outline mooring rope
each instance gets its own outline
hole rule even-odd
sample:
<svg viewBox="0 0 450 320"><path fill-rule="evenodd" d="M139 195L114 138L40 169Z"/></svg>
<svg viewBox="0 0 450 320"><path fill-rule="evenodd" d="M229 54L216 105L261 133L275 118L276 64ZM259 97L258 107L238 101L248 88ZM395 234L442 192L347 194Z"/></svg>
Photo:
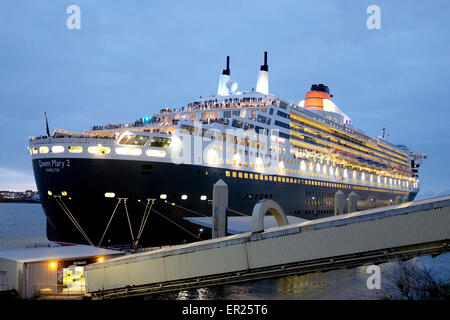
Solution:
<svg viewBox="0 0 450 320"><path fill-rule="evenodd" d="M198 212L194 211L190 209L185 208L179 205L178 205L175 203L166 202L167 204L175 206L183 210L199 215L203 217L208 217L208 216Z"/></svg>
<svg viewBox="0 0 450 320"><path fill-rule="evenodd" d="M134 241L134 237L132 229L130 220L128 212L127 205L126 203L127 199L124 199L124 203L126 215L128 220L129 227L132 239L133 243Z"/></svg>
<svg viewBox="0 0 450 320"><path fill-rule="evenodd" d="M65 205L60 196L55 196L55 199L56 201L72 222L88 243L92 246L94 246L94 245L89 238L77 221L66 205Z"/></svg>
<svg viewBox="0 0 450 320"><path fill-rule="evenodd" d="M83 236L84 236L88 243L94 246L94 245L90 240L86 233L81 226L77 221L74 216L63 201L61 197L56 198L60 201L58 202L62 208L77 228Z"/></svg>
<svg viewBox="0 0 450 320"><path fill-rule="evenodd" d="M110 218L105 230L104 231L104 232L99 242L98 247L100 246L107 231L115 213L122 199L120 198L119 198L117 203Z"/></svg>
<svg viewBox="0 0 450 320"><path fill-rule="evenodd" d="M201 238L196 235L192 233L188 230L178 224L165 216L160 213L154 209L152 208L153 211L165 219L179 227L181 229L188 233L194 237L198 239L200 239Z"/></svg>
<svg viewBox="0 0 450 320"><path fill-rule="evenodd" d="M147 222L148 216L149 218L150 211L154 203L154 199L147 199L147 202L145 208L144 213L139 230L135 244L136 245L138 244L138 240L139 241L144 229ZM150 201L152 201L150 207L149 206ZM140 200L139 202L141 203Z"/></svg>
<svg viewBox="0 0 450 320"><path fill-rule="evenodd" d="M247 217L250 215L247 215L238 211L228 208L226 208L226 210L232 213L242 216L247 216Z"/></svg>

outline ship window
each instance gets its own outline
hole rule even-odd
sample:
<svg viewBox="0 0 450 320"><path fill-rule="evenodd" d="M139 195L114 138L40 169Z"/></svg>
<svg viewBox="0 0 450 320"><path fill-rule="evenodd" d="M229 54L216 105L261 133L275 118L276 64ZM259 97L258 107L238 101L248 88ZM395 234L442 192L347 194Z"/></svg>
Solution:
<svg viewBox="0 0 450 320"><path fill-rule="evenodd" d="M281 100L280 99L279 104L280 108L285 109L287 109L288 103L285 102Z"/></svg>
<svg viewBox="0 0 450 320"><path fill-rule="evenodd" d="M239 172L238 174L239 178L242 178L243 177L242 172Z"/></svg>
<svg viewBox="0 0 450 320"><path fill-rule="evenodd" d="M234 170L232 174L233 178L236 178L236 172Z"/></svg>
<svg viewBox="0 0 450 320"><path fill-rule="evenodd" d="M144 152L150 157L155 157L162 158L166 156L166 151L162 150L160 150L150 149ZM138 155L140 154L135 154ZM140 150L139 148L138 150Z"/></svg>
<svg viewBox="0 0 450 320"><path fill-rule="evenodd" d="M243 125L244 130L246 130L253 129L254 127L254 125L249 123L244 123L244 127Z"/></svg>
<svg viewBox="0 0 450 320"><path fill-rule="evenodd" d="M88 147L88 153L99 154L107 154L111 151L109 147L93 146Z"/></svg>
<svg viewBox="0 0 450 320"><path fill-rule="evenodd" d="M264 116L260 115L257 117L257 121L263 123L265 123L267 120L268 119Z"/></svg>
<svg viewBox="0 0 450 320"><path fill-rule="evenodd" d="M46 146L42 146L39 148L39 152L42 154L48 153L49 152L49 148Z"/></svg>
<svg viewBox="0 0 450 320"><path fill-rule="evenodd" d="M277 111L277 115L287 119L290 119L290 115L286 113L281 111Z"/></svg>
<svg viewBox="0 0 450 320"><path fill-rule="evenodd" d="M248 173L244 173L244 178L247 179L248 179Z"/></svg>
<svg viewBox="0 0 450 320"><path fill-rule="evenodd" d="M69 152L72 153L81 153L83 151L83 147L81 146L69 146L68 149Z"/></svg>
<svg viewBox="0 0 450 320"><path fill-rule="evenodd" d="M158 147L167 148L170 144L171 140L170 138L160 137L153 137L150 143L150 146L153 147Z"/></svg>
<svg viewBox="0 0 450 320"><path fill-rule="evenodd" d="M115 150L117 154L122 155L133 155L137 156L142 154L142 150L138 148L126 147L122 147L120 148L116 148Z"/></svg>
<svg viewBox="0 0 450 320"><path fill-rule="evenodd" d="M32 154L37 154L38 152L38 148L33 148L32 150Z"/></svg>
<svg viewBox="0 0 450 320"><path fill-rule="evenodd" d="M238 120L234 119L232 122L232 126L238 128L242 128L243 124L244 123L240 120Z"/></svg>
<svg viewBox="0 0 450 320"><path fill-rule="evenodd" d="M142 145L141 146L145 144L149 138L148 136L138 135L125 135L120 139L119 144L140 145Z"/></svg>
<svg viewBox="0 0 450 320"><path fill-rule="evenodd" d="M279 126L283 128L289 129L289 124L276 120L275 121L275 125L278 126Z"/></svg>
<svg viewBox="0 0 450 320"><path fill-rule="evenodd" d="M230 175L230 171L226 171L226 176L229 177Z"/></svg>
<svg viewBox="0 0 450 320"><path fill-rule="evenodd" d="M51 152L54 153L63 153L64 151L64 147L62 146L52 146Z"/></svg>

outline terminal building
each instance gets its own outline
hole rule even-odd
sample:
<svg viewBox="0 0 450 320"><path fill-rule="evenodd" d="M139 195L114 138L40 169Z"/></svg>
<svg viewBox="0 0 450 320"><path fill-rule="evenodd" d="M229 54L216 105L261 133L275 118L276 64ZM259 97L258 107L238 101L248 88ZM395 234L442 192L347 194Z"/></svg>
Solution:
<svg viewBox="0 0 450 320"><path fill-rule="evenodd" d="M16 292L20 298L28 299L32 299L42 295L49 295L53 296L62 295L85 295L85 289L84 266L96 262L102 262L112 257L121 254L121 252L82 245L76 245L72 246L58 246L31 248L0 251L0 292L10 291L11 293Z"/></svg>

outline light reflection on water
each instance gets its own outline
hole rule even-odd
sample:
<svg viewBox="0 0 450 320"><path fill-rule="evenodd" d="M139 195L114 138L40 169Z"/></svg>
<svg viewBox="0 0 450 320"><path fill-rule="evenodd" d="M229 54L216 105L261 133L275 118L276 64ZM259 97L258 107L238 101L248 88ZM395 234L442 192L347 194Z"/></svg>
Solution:
<svg viewBox="0 0 450 320"><path fill-rule="evenodd" d="M293 299L304 299L308 300L315 299L380 299L384 296L376 290L371 290L367 289L366 282L368 276L366 273L366 267L358 267L349 270L345 269L330 271L322 273L321 272L299 275L286 276L278 278L267 279L234 284L186 290L177 292L151 295L146 297L146 299L203 300L215 299L224 300L235 300L248 299L252 300L265 299L269 300L276 299L282 299L286 300Z"/></svg>
<svg viewBox="0 0 450 320"><path fill-rule="evenodd" d="M256 300L260 299L271 300L368 300L381 299L390 296L395 299L402 298L394 294L388 284L393 278L394 273L398 268L398 262L390 262L379 265L381 273L381 290L371 290L367 288L367 279L371 275L367 273L367 265L349 269L342 269L330 271L288 276L277 278L196 289L184 290L177 292L149 295L144 299L183 300L239 300L243 299ZM429 256L411 259L410 263L420 266L425 266L430 269L434 278L444 280L450 278L450 253L445 253L433 259Z"/></svg>
<svg viewBox="0 0 450 320"><path fill-rule="evenodd" d="M146 296L144 299L207 300L211 299L228 300L253 299L265 299L269 300L278 299L382 299L386 294L381 290L368 290L366 283L367 279L366 266L355 268L313 273L301 275L285 276L277 278L204 288L201 288ZM0 250L31 246L35 244L42 245L48 244L45 233L45 216L40 204L4 203L0 203ZM417 258L413 260L432 268L437 278L446 279L450 278L450 253L446 253L433 259L429 256ZM395 263L380 264L382 277L381 282L382 290L384 280L390 273Z"/></svg>

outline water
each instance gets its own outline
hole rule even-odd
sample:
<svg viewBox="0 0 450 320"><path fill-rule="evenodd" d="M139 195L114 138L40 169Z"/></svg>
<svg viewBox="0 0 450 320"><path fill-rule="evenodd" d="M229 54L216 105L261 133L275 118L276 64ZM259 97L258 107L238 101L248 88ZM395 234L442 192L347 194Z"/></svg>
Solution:
<svg viewBox="0 0 450 320"><path fill-rule="evenodd" d="M0 250L19 248L23 248L27 246L40 245L46 245L50 243L46 237L46 219L42 208L40 204L32 203L0 203Z"/></svg>
<svg viewBox="0 0 450 320"><path fill-rule="evenodd" d="M386 278L397 265L396 263L386 263L381 265L381 290L369 290L366 284L368 276L365 266L349 269L343 269L320 273L312 273L304 275L286 276L275 279L269 279L236 284L189 290L163 294L151 295L144 299L225 299L229 300L248 299L332 299L381 299L389 293L383 289L386 285ZM19 248L37 245L46 245L50 243L47 239L45 234L46 220L40 204L8 203L0 203L0 250ZM421 264L432 270L434 278L445 280L450 278L450 252L434 258L427 256L413 259L414 263Z"/></svg>

